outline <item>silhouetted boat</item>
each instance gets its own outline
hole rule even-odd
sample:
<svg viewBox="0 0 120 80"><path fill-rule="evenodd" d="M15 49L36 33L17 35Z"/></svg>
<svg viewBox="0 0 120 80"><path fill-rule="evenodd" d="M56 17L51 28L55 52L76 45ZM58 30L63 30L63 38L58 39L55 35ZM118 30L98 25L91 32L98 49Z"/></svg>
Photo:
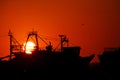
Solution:
<svg viewBox="0 0 120 80"><path fill-rule="evenodd" d="M100 62L104 68L105 67L109 68L112 67L110 68L115 68L119 67L120 63L119 60L120 62L120 48L104 48L104 50L103 54L102 54L98 56L100 60Z"/></svg>
<svg viewBox="0 0 120 80"><path fill-rule="evenodd" d="M68 43L68 40L65 35L59 35L61 43L61 50L59 51L54 51L52 48L51 42L49 45L47 45L45 50L40 50L38 44L37 40L38 35L37 33L33 31L34 32L29 33L28 36L26 43L27 43L28 40L31 35L34 35L36 39L36 45L34 51L32 51L32 54L26 54L25 51L21 51L21 45L16 45L12 44L12 41L14 37L13 37L11 32L9 32L10 40L10 60L5 63L8 63L9 65L9 66L6 66L6 64L3 66L5 66L4 69L8 71L9 69L9 67L10 65L11 66L10 70L10 72L12 67L12 71L25 73L34 72L42 72L40 73L44 72L45 74L46 70L48 74L51 70L60 71L68 71L69 73L69 69L75 71L77 71L82 70L80 71L87 69L88 66L91 60L93 59L94 55L93 55L86 57L82 57L80 56L80 52L81 48L78 46L72 46L68 47L70 46L64 47L63 44L64 42ZM13 51L14 46L16 48L18 48L18 51ZM17 42L14 38L14 42L15 42L19 43ZM14 57L11 56L14 55ZM2 62L1 60L0 64ZM26 48L26 45L25 46Z"/></svg>

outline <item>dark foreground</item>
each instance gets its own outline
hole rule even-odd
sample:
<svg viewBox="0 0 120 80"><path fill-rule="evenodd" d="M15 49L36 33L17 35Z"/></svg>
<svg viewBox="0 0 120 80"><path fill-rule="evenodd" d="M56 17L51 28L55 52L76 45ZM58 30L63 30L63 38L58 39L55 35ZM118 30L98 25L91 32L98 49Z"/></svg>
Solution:
<svg viewBox="0 0 120 80"><path fill-rule="evenodd" d="M25 68L17 65L12 65L14 64L10 65L9 63L2 66L1 64L0 68L0 72L1 78L8 79L6 78L12 79L16 79L14 80L21 79L35 79L33 80L40 79L72 79L89 80L101 80L106 79L119 80L120 78L120 74L119 76L120 69L119 71L120 66L119 65L113 66L115 65L107 66L108 67L98 64L96 65L86 66L75 64L51 64L41 67L43 66L36 66L30 65Z"/></svg>
<svg viewBox="0 0 120 80"><path fill-rule="evenodd" d="M89 62L93 59L94 55L90 55L92 56L82 58L82 57L74 55L73 54L72 52L69 52L69 56L66 51L66 53L65 53L50 55L51 54L45 55L41 55L41 53L38 57L38 55L27 56L19 55L20 56L15 58L11 61L0 61L0 78L3 79L11 79L9 80L16 79L14 80L21 79L31 79L35 80L46 79L59 79L63 80L66 79L70 79L75 80L73 79L86 80L109 80L107 79L116 80L120 80L120 49L117 49L117 50L110 52L105 52L101 55L98 56L100 60L100 62L99 64L89 65ZM71 53L71 56L70 54Z"/></svg>

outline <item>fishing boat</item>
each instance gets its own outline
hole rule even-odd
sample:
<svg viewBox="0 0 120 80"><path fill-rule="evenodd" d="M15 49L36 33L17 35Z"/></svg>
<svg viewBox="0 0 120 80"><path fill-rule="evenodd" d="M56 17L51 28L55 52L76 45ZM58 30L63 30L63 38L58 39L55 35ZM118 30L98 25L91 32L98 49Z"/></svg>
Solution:
<svg viewBox="0 0 120 80"><path fill-rule="evenodd" d="M65 72L69 73L71 71L83 71L87 69L90 62L93 59L94 55L93 55L86 57L81 57L80 54L81 47L79 46L68 46L68 43L69 42L68 38L64 35L59 35L60 39L60 50L58 51L56 51L52 46L50 41L49 44L43 39L38 35L36 31L33 31L29 33L25 43L24 45L21 45L14 37L11 31L9 31L10 43L10 55L6 57L9 57L9 61L5 62L7 63L7 67L6 64L2 65L4 69L1 70L6 70L10 72L13 71L11 72L31 73L38 72L43 74L44 73L49 73L55 71L54 73L59 72L64 72L65 75ZM36 43L30 52L27 53L31 53L30 54L26 54L27 52L27 42L28 44L29 38L32 36L34 36ZM46 47L44 50L41 50L39 47L38 38L39 38L48 45ZM65 42L67 45L67 46L64 46ZM1 59L3 59L2 57ZM2 63L2 60L1 61Z"/></svg>

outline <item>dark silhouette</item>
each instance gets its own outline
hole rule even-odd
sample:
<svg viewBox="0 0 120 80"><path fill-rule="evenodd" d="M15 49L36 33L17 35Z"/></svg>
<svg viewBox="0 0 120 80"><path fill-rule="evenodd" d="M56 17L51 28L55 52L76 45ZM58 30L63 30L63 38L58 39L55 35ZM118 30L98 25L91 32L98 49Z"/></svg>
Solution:
<svg viewBox="0 0 120 80"><path fill-rule="evenodd" d="M102 71L104 71L103 75L108 78L115 79L120 79L120 76L118 75L120 71L120 48L105 48L103 54L98 56L100 60L100 63ZM107 74L109 75L106 75Z"/></svg>
<svg viewBox="0 0 120 80"><path fill-rule="evenodd" d="M82 74L81 79L85 77L86 72L87 73L89 62L93 59L94 55L92 55L88 57L81 57L80 55L79 57L81 48L78 46L69 47L68 44L69 41L65 35L59 35L60 39L60 43L61 47L60 51L57 51L53 50L51 43L50 41L49 44L36 33L38 32L33 31L29 33L27 38L26 43L32 35L33 38L33 36L35 37L36 45L34 51L32 51L32 54L26 54L25 51L22 51L22 47L19 43L13 36L11 32L12 31L9 31L10 41L10 55L6 57L10 57L10 60L6 61L1 60L0 63L0 72L1 74L5 73L9 75L14 75L24 77L28 76L31 77L35 76L36 77L40 78L44 76L48 77L48 76L52 77L56 76L61 77L73 77L73 75L75 75L77 79L77 74L78 76L81 72ZM47 46L46 45L46 50L43 50L39 49L38 38L40 38ZM64 44L67 43L67 45L65 48ZM24 48L26 51L26 44ZM5 57L1 58L2 59ZM17 75L18 74L20 75ZM67 76L68 75L70 76Z"/></svg>
<svg viewBox="0 0 120 80"><path fill-rule="evenodd" d="M26 42L28 41L30 36L35 36L36 41L38 41L38 37L47 44L46 49L47 50L43 50L39 49L38 42L36 42L37 46L36 44L34 51L32 51L32 54L26 54L25 51L21 51L21 49L22 47L13 36L11 32L9 32L10 40L10 55L5 57L2 57L0 62L0 73L7 76L9 75L11 76L15 76L18 78L31 78L29 79L34 78L40 79L43 78L55 78L55 77L63 79L67 78L68 79L72 79L70 78L76 79L87 80L92 79L92 80L111 79L118 79L119 77L116 72L120 73L119 72L120 58L120 48L114 49L109 49L113 51L104 51L103 54L98 56L100 60L100 63L92 64L90 66L90 61L94 58L94 54L90 56L86 57L83 57L79 56L80 54L81 47L77 46L70 46L65 47L63 43L65 43L65 41L68 45L68 40L65 35L59 35L61 44L60 43L61 47L60 51L54 51L52 46L50 41L49 45L34 31L29 34ZM7 61L3 60L2 59L7 57L10 57L10 60ZM14 39L14 43L16 43L17 42L18 44L14 45L13 42L13 37ZM16 49L19 51L14 51L14 48ZM115 77L112 76L115 74ZM26 48L26 45L25 46Z"/></svg>
<svg viewBox="0 0 120 80"><path fill-rule="evenodd" d="M96 79L97 77L97 80L108 79L116 80L120 79L119 73L120 71L120 48L105 48L103 53L100 55L98 55L100 62L99 64L95 64L91 67L90 67L89 71L90 69L90 76L92 79Z"/></svg>

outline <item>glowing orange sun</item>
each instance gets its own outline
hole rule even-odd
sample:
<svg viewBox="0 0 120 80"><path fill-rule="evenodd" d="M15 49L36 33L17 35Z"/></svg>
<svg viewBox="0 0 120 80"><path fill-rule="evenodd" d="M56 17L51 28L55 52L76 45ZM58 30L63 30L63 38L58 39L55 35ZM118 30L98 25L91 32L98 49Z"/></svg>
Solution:
<svg viewBox="0 0 120 80"><path fill-rule="evenodd" d="M36 45L32 42L28 42L26 43L28 44L24 43L23 50L24 50L26 54L32 54L32 51L34 51ZM25 47L26 44L26 49Z"/></svg>

